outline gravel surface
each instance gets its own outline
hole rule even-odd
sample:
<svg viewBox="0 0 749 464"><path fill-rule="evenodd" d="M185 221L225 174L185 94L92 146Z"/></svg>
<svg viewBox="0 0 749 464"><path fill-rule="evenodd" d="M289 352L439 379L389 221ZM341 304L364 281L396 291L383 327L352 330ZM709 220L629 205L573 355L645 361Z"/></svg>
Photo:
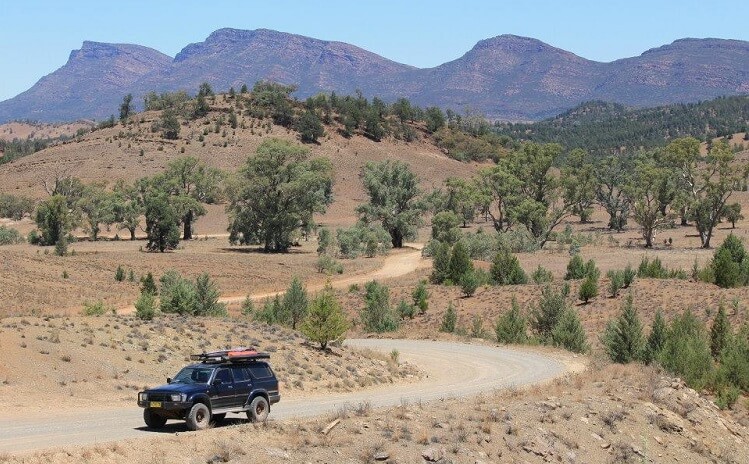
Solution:
<svg viewBox="0 0 749 464"><path fill-rule="evenodd" d="M368 402L374 407L394 406L406 402L430 401L442 398L462 398L493 390L542 382L567 372L565 365L549 356L521 349L436 341L367 339L346 341L347 345L389 352L398 350L400 360L415 364L427 374L421 382L403 385L380 387L359 392L310 396L290 401L283 400L272 408L270 420L284 421L333 413L348 405ZM133 408L107 410L106 405L94 405L86 411L57 415L53 412L45 419L19 418L0 424L0 452L23 452L63 446L102 443L124 439L153 436L156 432L146 430L142 420L142 409L137 407L133 398ZM167 433L201 433L187 432L183 422L170 422L163 431Z"/></svg>

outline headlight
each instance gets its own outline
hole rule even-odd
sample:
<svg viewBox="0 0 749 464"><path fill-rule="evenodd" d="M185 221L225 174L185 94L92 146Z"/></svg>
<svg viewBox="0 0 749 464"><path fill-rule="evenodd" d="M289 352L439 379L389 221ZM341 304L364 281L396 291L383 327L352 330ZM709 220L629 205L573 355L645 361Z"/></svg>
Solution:
<svg viewBox="0 0 749 464"><path fill-rule="evenodd" d="M142 392L140 392L138 398L139 402L146 402L148 398L146 393Z"/></svg>
<svg viewBox="0 0 749 464"><path fill-rule="evenodd" d="M171 397L171 401L174 402L185 402L186 400L186 395L184 394L172 394Z"/></svg>

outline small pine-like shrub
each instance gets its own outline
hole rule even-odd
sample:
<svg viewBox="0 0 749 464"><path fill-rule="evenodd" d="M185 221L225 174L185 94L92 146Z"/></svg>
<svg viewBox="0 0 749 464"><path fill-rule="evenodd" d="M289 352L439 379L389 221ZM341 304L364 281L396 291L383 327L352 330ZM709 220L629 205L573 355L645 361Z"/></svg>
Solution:
<svg viewBox="0 0 749 464"><path fill-rule="evenodd" d="M135 303L136 315L139 319L149 321L153 319L156 313L156 298L151 292L145 292L140 295L138 299Z"/></svg>
<svg viewBox="0 0 749 464"><path fill-rule="evenodd" d="M609 291L609 295L613 298L617 297L620 291L624 286L624 271L612 270L607 272L607 278L609 279L609 283L608 287Z"/></svg>
<svg viewBox="0 0 749 464"><path fill-rule="evenodd" d="M590 300L598 296L598 282L596 278L592 276L587 276L580 286L578 294L579 298L583 303L587 304Z"/></svg>
<svg viewBox="0 0 749 464"><path fill-rule="evenodd" d="M510 311L507 312L500 316L495 326L495 333L498 342L508 344L521 344L527 342L526 324L526 320L522 313L515 297L513 297Z"/></svg>
<svg viewBox="0 0 749 464"><path fill-rule="evenodd" d="M427 289L427 282L424 280L420 280L418 284L412 293L413 306L418 310L418 314L422 315L426 313L428 309L428 303L429 293Z"/></svg>
<svg viewBox="0 0 749 464"><path fill-rule="evenodd" d="M563 313L559 321L551 333L551 341L554 346L561 347L573 352L580 353L587 352L589 348L585 333L576 311L572 309L566 309Z"/></svg>
<svg viewBox="0 0 749 464"><path fill-rule="evenodd" d="M141 287L140 289L141 293L150 293L157 297L158 293L157 287L152 273L148 271L147 275L141 278Z"/></svg>
<svg viewBox="0 0 749 464"><path fill-rule="evenodd" d="M550 283L553 281L553 275L551 271L545 268L540 265L534 271L531 276L533 281L537 284L541 284Z"/></svg>
<svg viewBox="0 0 749 464"><path fill-rule="evenodd" d="M396 310L399 315L401 319L413 319L415 315L416 311L415 307L412 305L407 303L405 300L401 299L398 305Z"/></svg>
<svg viewBox="0 0 749 464"><path fill-rule="evenodd" d="M609 322L603 335L601 340L609 357L613 362L625 364L630 362L642 360L644 355L645 343L642 330L642 326L634 306L631 293L626 299L619 317L615 320Z"/></svg>
<svg viewBox="0 0 749 464"><path fill-rule="evenodd" d="M349 325L344 313L330 285L326 285L323 291L315 298L311 302L307 316L300 327L300 331L311 341L319 344L323 351L331 341L342 341L348 329Z"/></svg>
<svg viewBox="0 0 749 464"><path fill-rule="evenodd" d="M494 256L490 270L491 280L497 285L508 285L523 284L527 283L527 276L521 267L518 259L507 250L502 250Z"/></svg>
<svg viewBox="0 0 749 464"><path fill-rule="evenodd" d="M240 310L240 313L246 317L251 317L254 315L255 309L253 300L252 300L249 295L243 300Z"/></svg>
<svg viewBox="0 0 749 464"><path fill-rule="evenodd" d="M365 285L365 306L361 312L361 318L365 330L369 332L377 332L379 333L397 330L398 326L398 322L390 305L389 298L389 288L375 281L371 281Z"/></svg>
<svg viewBox="0 0 749 464"><path fill-rule="evenodd" d="M465 297L472 297L477 289L479 285L479 280L477 275L475 271L471 270L463 274L460 280L460 284L462 292Z"/></svg>
<svg viewBox="0 0 749 464"><path fill-rule="evenodd" d="M452 302L450 302L446 311L443 317L440 327L440 331L448 333L454 333L456 329L457 319L457 315L456 311Z"/></svg>
<svg viewBox="0 0 749 464"><path fill-rule="evenodd" d="M568 263L564 280L574 280L581 279L585 277L585 266L584 262L582 258L579 254L574 254L570 259Z"/></svg>
<svg viewBox="0 0 749 464"><path fill-rule="evenodd" d="M625 268L622 273L622 288L626 289L630 287L634 280L636 276L636 272L629 263Z"/></svg>
<svg viewBox="0 0 749 464"><path fill-rule="evenodd" d="M120 265L118 265L117 270L116 268L114 279L118 282L122 282L125 280L125 276L126 276L124 268Z"/></svg>
<svg viewBox="0 0 749 464"><path fill-rule="evenodd" d="M484 338L483 318L480 314L475 314L472 319L471 330L471 338Z"/></svg>
<svg viewBox="0 0 749 464"><path fill-rule="evenodd" d="M712 372L712 358L709 344L703 324L688 310L681 315L677 317L672 321L667 333L667 337L658 359L663 368L676 375L681 376L690 387L699 390L705 387L709 382Z"/></svg>

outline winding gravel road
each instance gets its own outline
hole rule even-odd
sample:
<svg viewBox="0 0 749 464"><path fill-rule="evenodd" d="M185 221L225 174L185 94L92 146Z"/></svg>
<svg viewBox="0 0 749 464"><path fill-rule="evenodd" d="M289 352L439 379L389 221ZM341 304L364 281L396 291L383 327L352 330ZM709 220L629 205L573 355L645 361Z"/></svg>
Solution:
<svg viewBox="0 0 749 464"><path fill-rule="evenodd" d="M389 352L394 349L399 350L401 360L415 364L426 373L427 377L415 383L383 386L359 392L306 396L302 398L284 399L272 408L271 421L317 416L336 411L345 406L368 402L374 407L396 406L403 401L413 402L465 397L504 388L542 382L563 374L567 368L561 362L542 354L516 349L436 341L365 339L346 341L349 346ZM0 452L15 453L63 446L101 443L130 438L156 437L160 432L147 431L143 426L142 410L136 406L134 397L132 408L97 410L95 405L89 410L33 419L20 417L0 422ZM187 431L183 422L169 422L164 432L200 433Z"/></svg>

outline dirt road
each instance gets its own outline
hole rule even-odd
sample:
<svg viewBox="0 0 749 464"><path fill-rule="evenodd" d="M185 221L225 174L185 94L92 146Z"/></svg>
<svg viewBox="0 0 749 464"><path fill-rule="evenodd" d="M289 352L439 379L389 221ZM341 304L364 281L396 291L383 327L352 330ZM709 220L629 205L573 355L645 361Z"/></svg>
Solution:
<svg viewBox="0 0 749 464"><path fill-rule="evenodd" d="M359 392L308 396L293 400L283 400L272 408L271 420L284 420L322 415L337 411L345 406L368 402L374 407L396 406L404 401L413 402L435 400L441 398L461 398L498 389L542 382L563 374L567 369L564 364L548 356L524 350L447 342L428 341L367 339L346 341L351 346L374 349L389 352L397 348L401 360L413 363L426 372L427 377L416 383L382 387ZM0 453L8 452L12 453L66 446L76 446L134 438L158 437L159 433L144 429L141 409L136 406L134 397L132 407L123 409L104 409L106 405L92 405L90 410L60 415L51 412L48 418L32 418L16 417L0 424ZM182 422L170 422L164 431L168 433L189 433Z"/></svg>
<svg viewBox="0 0 749 464"><path fill-rule="evenodd" d="M374 271L357 275L331 280L331 285L337 289L344 289L353 284L363 284L372 280L380 280L399 277L415 271L420 267L429 263L421 258L422 243L409 243L405 246L411 249L393 252L385 259L382 267ZM255 301L271 298L280 293L286 292L284 287L274 291L249 295ZM242 303L247 295L238 296L224 296L219 298L220 302L229 304L234 303ZM135 307L131 305L117 309L118 314L128 315L135 312ZM324 285L307 285L307 291L316 292L322 289Z"/></svg>

